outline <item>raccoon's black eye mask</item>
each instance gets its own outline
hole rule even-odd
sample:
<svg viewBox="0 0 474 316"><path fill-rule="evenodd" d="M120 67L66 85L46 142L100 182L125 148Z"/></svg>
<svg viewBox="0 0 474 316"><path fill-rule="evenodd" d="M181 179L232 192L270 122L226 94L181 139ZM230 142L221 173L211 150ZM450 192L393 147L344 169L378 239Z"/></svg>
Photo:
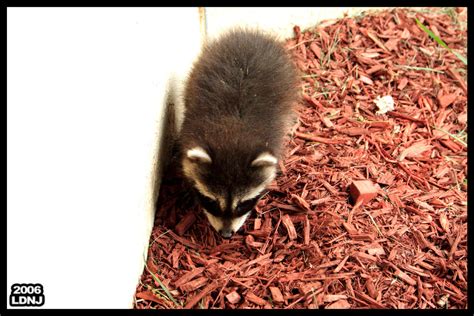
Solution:
<svg viewBox="0 0 474 316"><path fill-rule="evenodd" d="M249 200L244 201L239 203L237 206L235 211L236 215L241 216L252 210L255 206L260 198L261 198L262 194L259 195Z"/></svg>
<svg viewBox="0 0 474 316"><path fill-rule="evenodd" d="M259 194L255 197L249 200L244 201L239 203L236 208L235 212L237 216L241 216L247 213L248 212L253 210L253 209L261 198L268 192L268 190L264 190Z"/></svg>
<svg viewBox="0 0 474 316"><path fill-rule="evenodd" d="M217 201L214 200L200 193L198 190L194 189L195 194L198 200L202 206L203 207L210 213L216 216L217 216L222 213L218 204Z"/></svg>

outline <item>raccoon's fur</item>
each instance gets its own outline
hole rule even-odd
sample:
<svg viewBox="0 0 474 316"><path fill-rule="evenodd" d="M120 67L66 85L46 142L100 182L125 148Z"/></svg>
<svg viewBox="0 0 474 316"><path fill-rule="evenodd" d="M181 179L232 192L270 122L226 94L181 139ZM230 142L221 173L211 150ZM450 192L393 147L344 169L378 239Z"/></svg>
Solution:
<svg viewBox="0 0 474 316"><path fill-rule="evenodd" d="M235 29L204 46L201 54L194 64L187 81L184 94L185 112L180 138L183 172L196 191L197 196L212 226L225 237L229 237L240 228L260 197L267 184L273 180L282 148L282 140L287 131L292 112L291 104L296 100L298 92L297 72L282 44L273 37L256 30Z"/></svg>

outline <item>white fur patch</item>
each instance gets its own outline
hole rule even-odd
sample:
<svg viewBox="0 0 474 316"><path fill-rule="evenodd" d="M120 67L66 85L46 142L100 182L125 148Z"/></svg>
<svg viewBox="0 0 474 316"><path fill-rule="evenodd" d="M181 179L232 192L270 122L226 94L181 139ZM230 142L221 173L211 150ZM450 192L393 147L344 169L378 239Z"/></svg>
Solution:
<svg viewBox="0 0 474 316"><path fill-rule="evenodd" d="M278 160L276 157L267 152L265 152L261 154L250 164L253 166L258 166L256 167L263 166L273 166L277 164Z"/></svg>
<svg viewBox="0 0 474 316"><path fill-rule="evenodd" d="M195 161L208 162L208 163L212 162L211 158L205 150L201 147L195 147L193 148L188 150L186 154L189 159L193 161Z"/></svg>
<svg viewBox="0 0 474 316"><path fill-rule="evenodd" d="M221 219L217 217L216 217L204 209L205 210L203 210L211 225L212 226L213 226L216 231L219 232L219 230L223 228L223 223Z"/></svg>
<svg viewBox="0 0 474 316"><path fill-rule="evenodd" d="M221 208L221 210L224 210L226 207L226 203L225 199L219 196L216 196L216 198Z"/></svg>
<svg viewBox="0 0 474 316"><path fill-rule="evenodd" d="M204 185L199 181L195 179L194 184L195 188L203 195L215 201L216 199L216 198L212 193L208 191Z"/></svg>
<svg viewBox="0 0 474 316"><path fill-rule="evenodd" d="M211 199L216 200L216 197L208 190L207 190L205 185L200 182L197 178L197 176L195 170L197 167L196 165L188 160L184 159L182 163L183 165L183 171L187 178L192 179L194 183L194 187L203 195Z"/></svg>
<svg viewBox="0 0 474 316"><path fill-rule="evenodd" d="M232 220L231 223L231 229L233 232L237 232L244 223L247 218L250 214L250 212L247 213L239 217Z"/></svg>

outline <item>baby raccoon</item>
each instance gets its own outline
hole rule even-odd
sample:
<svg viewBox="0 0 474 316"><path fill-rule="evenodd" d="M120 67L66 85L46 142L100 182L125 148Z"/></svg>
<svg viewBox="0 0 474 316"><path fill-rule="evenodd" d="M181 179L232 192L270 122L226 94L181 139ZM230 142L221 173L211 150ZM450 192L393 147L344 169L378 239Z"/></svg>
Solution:
<svg viewBox="0 0 474 316"><path fill-rule="evenodd" d="M288 129L292 114L291 104L296 100L298 92L297 72L286 51L276 39L259 31L238 29L229 32L204 46L203 51L193 66L184 90L185 112L180 141L183 173L192 185L199 201L210 223L223 237L228 238L241 227L268 185L275 178L283 138Z"/></svg>

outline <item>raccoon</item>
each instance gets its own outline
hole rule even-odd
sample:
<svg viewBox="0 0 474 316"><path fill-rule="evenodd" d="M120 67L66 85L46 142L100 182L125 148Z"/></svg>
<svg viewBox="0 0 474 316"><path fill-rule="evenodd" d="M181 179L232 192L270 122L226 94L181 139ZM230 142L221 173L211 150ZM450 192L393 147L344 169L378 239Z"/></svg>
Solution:
<svg viewBox="0 0 474 316"><path fill-rule="evenodd" d="M230 238L243 224L264 192L266 187L275 177L282 148L282 142L293 116L292 105L298 95L297 71L287 52L276 38L258 30L234 29L205 45L193 66L185 84L184 95L185 112L180 134L181 164L183 173L193 189L201 206L211 225L225 238Z"/></svg>

